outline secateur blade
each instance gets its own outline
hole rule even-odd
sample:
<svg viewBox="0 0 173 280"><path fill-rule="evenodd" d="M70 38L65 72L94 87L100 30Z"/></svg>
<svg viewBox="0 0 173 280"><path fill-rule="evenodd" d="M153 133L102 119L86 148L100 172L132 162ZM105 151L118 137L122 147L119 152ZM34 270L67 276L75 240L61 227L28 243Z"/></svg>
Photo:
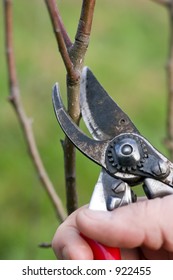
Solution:
<svg viewBox="0 0 173 280"><path fill-rule="evenodd" d="M121 133L139 133L137 129L129 118L119 107L112 99L107 93L101 85L88 67L84 67L82 73L81 79L80 96L80 105L83 119L88 129L92 135L95 139L104 140L113 138Z"/></svg>
<svg viewBox="0 0 173 280"><path fill-rule="evenodd" d="M56 83L53 89L52 100L53 101L53 105L56 117L62 129L67 136L76 147L84 154L89 158L95 162L103 167L105 167L105 152L109 143L109 141L97 141L88 137L86 134L84 134L74 122L66 111L63 105L60 95L59 87L57 83Z"/></svg>

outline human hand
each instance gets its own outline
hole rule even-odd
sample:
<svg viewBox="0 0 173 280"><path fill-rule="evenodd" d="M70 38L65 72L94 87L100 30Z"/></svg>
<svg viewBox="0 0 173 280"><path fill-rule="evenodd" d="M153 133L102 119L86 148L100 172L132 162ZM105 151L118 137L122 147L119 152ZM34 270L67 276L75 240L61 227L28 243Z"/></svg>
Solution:
<svg viewBox="0 0 173 280"><path fill-rule="evenodd" d="M92 251L87 242L80 236L80 232L84 235L105 245L112 247L117 247L121 248L121 252L122 258L127 260L132 259L162 259L173 259L173 220L171 216L173 212L173 196L171 195L166 197L149 200L138 201L138 202L125 206L119 208L109 212L97 211L91 210L86 207L83 207L77 210L68 217L64 223L60 225L56 232L52 242L52 246L55 253L58 258L63 259L93 260L93 256Z"/></svg>

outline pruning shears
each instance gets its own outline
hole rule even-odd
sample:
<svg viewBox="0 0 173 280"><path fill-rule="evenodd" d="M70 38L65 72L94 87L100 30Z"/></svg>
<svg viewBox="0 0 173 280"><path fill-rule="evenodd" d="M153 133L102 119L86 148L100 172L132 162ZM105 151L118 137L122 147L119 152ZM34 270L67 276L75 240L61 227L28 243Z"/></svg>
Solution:
<svg viewBox="0 0 173 280"><path fill-rule="evenodd" d="M59 87L57 82L53 88L53 92L52 97L55 114L60 125L63 131L76 147L86 156L97 164L101 166L101 171L90 201L89 208L95 210L111 211L119 207L135 202L137 198L132 189L135 186L142 183L144 191L148 199L152 199L158 197L163 197L167 195L173 194L173 164L164 156L153 147L139 132L130 119L112 99L97 80L89 68L85 67L82 72L81 78L80 95L80 106L83 119L92 137L91 138L81 131L79 127L75 124L66 111L61 99ZM95 259L121 259L120 249L107 247L94 241L84 237L92 249Z"/></svg>

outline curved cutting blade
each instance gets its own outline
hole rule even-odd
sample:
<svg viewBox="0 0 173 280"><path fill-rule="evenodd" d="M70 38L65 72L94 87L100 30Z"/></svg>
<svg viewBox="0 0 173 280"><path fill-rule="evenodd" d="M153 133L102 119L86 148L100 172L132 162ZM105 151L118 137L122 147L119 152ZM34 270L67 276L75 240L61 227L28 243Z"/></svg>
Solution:
<svg viewBox="0 0 173 280"><path fill-rule="evenodd" d="M67 136L78 149L84 154L92 160L98 164L105 168L105 153L107 148L109 144L109 141L98 141L90 138L82 132L79 128L73 121L65 110L61 99L58 84L55 84L53 91L52 97L55 114L60 125L62 129Z"/></svg>
<svg viewBox="0 0 173 280"><path fill-rule="evenodd" d="M113 138L121 133L139 133L137 129L129 118L119 107L112 99L102 87L88 67L84 67L81 78L80 99L80 104L81 108L82 116L87 127L90 132L95 139L104 140Z"/></svg>

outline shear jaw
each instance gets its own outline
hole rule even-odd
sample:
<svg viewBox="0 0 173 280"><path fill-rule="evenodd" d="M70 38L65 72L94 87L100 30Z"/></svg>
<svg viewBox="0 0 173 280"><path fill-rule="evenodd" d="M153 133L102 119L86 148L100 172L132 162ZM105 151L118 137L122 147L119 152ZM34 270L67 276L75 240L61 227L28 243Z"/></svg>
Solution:
<svg viewBox="0 0 173 280"><path fill-rule="evenodd" d="M76 147L77 148L84 154L93 161L99 165L105 167L105 152L108 145L109 141L97 141L93 139L92 139L82 132L79 128L73 121L69 115L66 111L63 105L60 95L59 87L56 83L53 89L52 99L55 113L57 119L62 129L66 135Z"/></svg>

